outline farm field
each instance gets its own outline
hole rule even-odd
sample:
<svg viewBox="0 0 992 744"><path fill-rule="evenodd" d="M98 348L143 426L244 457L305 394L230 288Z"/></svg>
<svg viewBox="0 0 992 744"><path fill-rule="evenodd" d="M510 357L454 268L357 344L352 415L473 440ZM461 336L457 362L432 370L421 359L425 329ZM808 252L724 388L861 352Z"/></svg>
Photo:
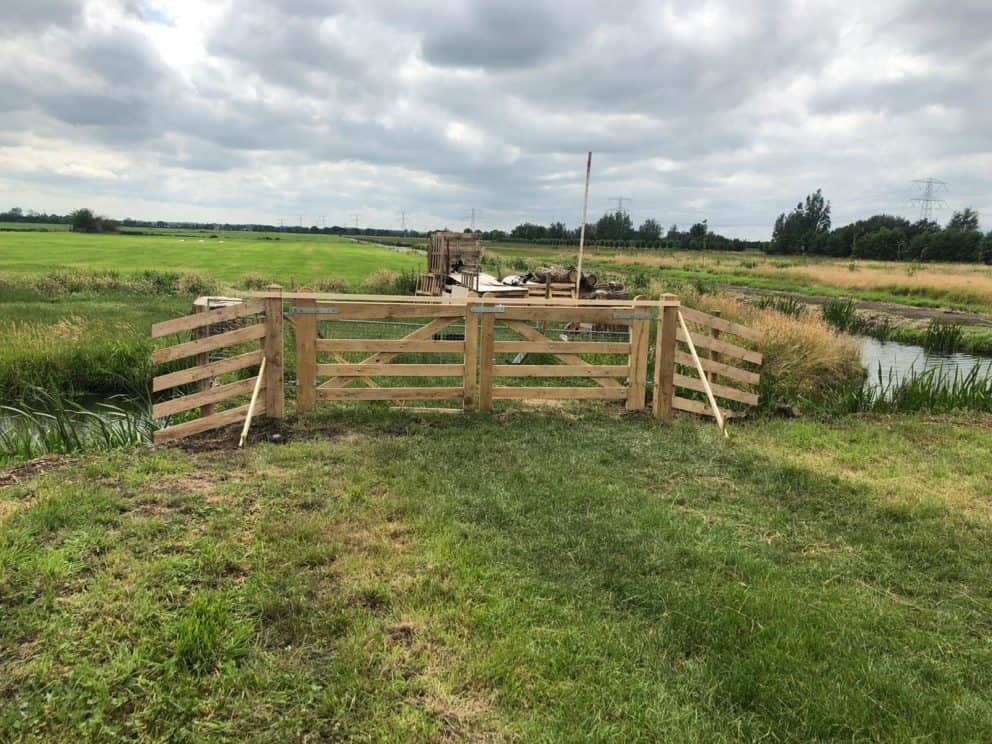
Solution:
<svg viewBox="0 0 992 744"><path fill-rule="evenodd" d="M54 470L0 491L0 728L14 739L185 738L541 741L986 740L992 736L991 574L986 558L992 535L992 485L986 457L992 442L990 417L849 417L835 422L771 421L740 425L728 443L711 426L686 419L670 424L568 405L544 411L448 417L396 412L380 406L329 409L295 424L261 426L251 449L236 451L230 434L176 448L92 455L49 465Z"/></svg>
<svg viewBox="0 0 992 744"><path fill-rule="evenodd" d="M404 274L422 268L422 258L329 236L238 234L162 230L152 235L90 235L67 232L0 232L0 403L15 402L36 386L89 394L134 393L147 384L150 325L188 312L193 298L203 294L231 294L275 281L285 285L323 282L357 291L365 279L383 270Z"/></svg>
<svg viewBox="0 0 992 744"><path fill-rule="evenodd" d="M605 272L644 273L645 280L660 278L672 281L696 282L834 297L848 297L920 307L938 307L987 313L992 305L992 267L973 264L930 264L871 261L708 251L621 251L593 248L585 256L590 266ZM577 249L510 243L487 243L489 253L506 261L529 260L574 263Z"/></svg>
<svg viewBox="0 0 992 744"><path fill-rule="evenodd" d="M146 271L202 272L230 286L237 286L246 273L288 285L294 280L299 287L304 283L333 277L355 287L376 270L384 268L398 271L423 269L423 258L354 242L348 239L322 235L299 235L288 233L249 233L161 230L148 235L21 232L0 233L0 273L42 274L67 269L103 270L130 273Z"/></svg>

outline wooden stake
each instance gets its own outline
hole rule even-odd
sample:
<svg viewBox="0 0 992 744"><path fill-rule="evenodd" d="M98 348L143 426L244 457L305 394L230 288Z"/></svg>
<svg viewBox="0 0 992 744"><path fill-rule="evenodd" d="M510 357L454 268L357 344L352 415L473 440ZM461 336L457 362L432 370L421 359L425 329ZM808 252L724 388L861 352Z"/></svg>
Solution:
<svg viewBox="0 0 992 744"><path fill-rule="evenodd" d="M585 188L582 221L580 231L580 242L579 246L576 285L576 300L581 296L582 267L583 262L584 242L586 226L591 168L591 160L592 152L590 151L587 156L587 166L585 182Z"/></svg>
<svg viewBox="0 0 992 744"><path fill-rule="evenodd" d="M726 428L726 422L717 404L705 372L697 352L690 333L681 312L676 311L679 323L684 334L689 349L704 387L710 405L712 409L719 428L724 433L725 437L729 437Z"/></svg>
<svg viewBox="0 0 992 744"><path fill-rule="evenodd" d="M259 394L263 381L267 360L264 356L260 365L256 383L252 395L238 445L239 448L243 448L247 438Z"/></svg>

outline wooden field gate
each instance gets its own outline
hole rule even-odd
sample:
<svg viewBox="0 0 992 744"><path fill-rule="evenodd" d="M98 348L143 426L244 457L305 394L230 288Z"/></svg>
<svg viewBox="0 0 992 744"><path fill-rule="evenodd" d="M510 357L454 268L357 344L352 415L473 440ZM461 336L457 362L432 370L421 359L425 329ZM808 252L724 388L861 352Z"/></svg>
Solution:
<svg viewBox="0 0 992 744"><path fill-rule="evenodd" d="M758 403L760 353L748 346L761 341L761 332L701 311L682 307L674 294L656 300L617 301L373 296L322 294L305 291L284 293L276 285L245 302L154 325L154 338L191 331L195 338L153 353L154 363L173 363L182 358L195 358L195 366L154 377L154 393L186 386L181 396L154 404L153 417L161 418L200 409L200 418L160 428L154 441L167 441L244 420L248 410L245 403L215 414L212 406L263 389L265 393L252 415L283 416L283 318L289 318L295 345L297 412L306 412L322 401L459 401L466 410L490 410L494 400L617 400L633 412L647 409L649 402L655 417L666 418L679 411L726 419ZM232 321L249 322L255 323L207 336L204 331ZM265 359L264 381L246 374ZM209 357L233 346L241 350L219 359ZM260 348L243 351L243 345L256 343ZM234 372L242 379L223 381Z"/></svg>

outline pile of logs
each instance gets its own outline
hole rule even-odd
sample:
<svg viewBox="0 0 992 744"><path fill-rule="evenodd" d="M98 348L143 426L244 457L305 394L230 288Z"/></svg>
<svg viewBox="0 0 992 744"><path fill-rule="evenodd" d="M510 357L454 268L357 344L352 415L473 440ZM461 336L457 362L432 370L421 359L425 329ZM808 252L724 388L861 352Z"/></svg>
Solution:
<svg viewBox="0 0 992 744"><path fill-rule="evenodd" d="M595 274L583 273L580 284L580 290L582 298L595 299L627 299L628 295L622 283L615 281L606 281L600 282ZM528 282L575 285L579 273L573 268L556 265L537 267L524 277Z"/></svg>

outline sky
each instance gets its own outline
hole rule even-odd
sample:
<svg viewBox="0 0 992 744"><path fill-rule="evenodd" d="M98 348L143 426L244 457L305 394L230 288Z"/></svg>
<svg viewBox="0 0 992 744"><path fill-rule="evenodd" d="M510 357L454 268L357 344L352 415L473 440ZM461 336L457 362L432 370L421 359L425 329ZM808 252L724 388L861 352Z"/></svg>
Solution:
<svg viewBox="0 0 992 744"><path fill-rule="evenodd" d="M593 151L590 218L616 207L620 196L636 224L648 217L685 228L702 219L727 236L767 240L775 217L818 187L831 202L835 226L880 212L918 217L916 179L935 177L948 183L935 217L945 223L955 209L972 206L992 230L992 8L991 0L875 0L871 3L781 0L602 2L590 0L226 0L4 0L0 16L0 207L65 212L85 205L114 218L375 226L411 229L466 228L474 211L479 228L508 228L523 221L580 223L586 151Z"/></svg>

